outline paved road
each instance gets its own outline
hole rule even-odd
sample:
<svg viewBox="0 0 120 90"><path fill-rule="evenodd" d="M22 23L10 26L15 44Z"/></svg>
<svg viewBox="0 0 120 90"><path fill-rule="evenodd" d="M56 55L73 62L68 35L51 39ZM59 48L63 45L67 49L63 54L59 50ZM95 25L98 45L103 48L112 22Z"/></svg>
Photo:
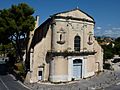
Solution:
<svg viewBox="0 0 120 90"><path fill-rule="evenodd" d="M30 90L26 88L17 81L10 75L0 75L0 90Z"/></svg>
<svg viewBox="0 0 120 90"><path fill-rule="evenodd" d="M120 67L119 70L116 71L116 74L119 81L118 82L114 84L109 87L105 88L105 90L120 90Z"/></svg>
<svg viewBox="0 0 120 90"><path fill-rule="evenodd" d="M117 63L119 64L115 64L114 67L113 65L114 71L108 70L104 70L104 72L98 73L100 74L94 76L90 78L85 79L81 79L81 80L68 83L54 84L52 84L48 82L45 83L43 82L34 83L32 84L27 83L25 84L33 90L120 90L120 63Z"/></svg>
<svg viewBox="0 0 120 90"><path fill-rule="evenodd" d="M12 75L8 74L7 73L8 69L7 71L7 67L5 63L1 63L1 60L0 63L0 90L30 90L26 88L19 82L21 81L17 81Z"/></svg>
<svg viewBox="0 0 120 90"><path fill-rule="evenodd" d="M104 90L120 90L120 85L113 85L109 87Z"/></svg>
<svg viewBox="0 0 120 90"><path fill-rule="evenodd" d="M45 84L40 82L32 84L28 84L29 87L33 90L120 90L120 71L116 70L118 71L108 71L110 70L100 73L100 75L96 76L94 76L85 80L86 79L82 79L79 81L72 82L70 83L66 83L65 85L65 83L56 85L48 83Z"/></svg>

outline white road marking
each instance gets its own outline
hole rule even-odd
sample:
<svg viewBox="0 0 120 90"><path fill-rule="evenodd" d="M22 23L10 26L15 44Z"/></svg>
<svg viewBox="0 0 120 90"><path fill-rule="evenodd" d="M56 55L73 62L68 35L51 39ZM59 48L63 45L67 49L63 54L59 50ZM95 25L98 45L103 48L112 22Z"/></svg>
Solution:
<svg viewBox="0 0 120 90"><path fill-rule="evenodd" d="M0 77L0 80L7 90L10 90L7 86Z"/></svg>

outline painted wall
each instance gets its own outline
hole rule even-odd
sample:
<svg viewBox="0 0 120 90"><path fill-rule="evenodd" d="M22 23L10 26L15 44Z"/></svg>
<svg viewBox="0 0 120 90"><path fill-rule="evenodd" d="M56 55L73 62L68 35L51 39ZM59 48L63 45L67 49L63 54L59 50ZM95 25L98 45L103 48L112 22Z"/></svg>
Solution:
<svg viewBox="0 0 120 90"><path fill-rule="evenodd" d="M97 53L95 55L95 59L96 65L95 69L96 73L98 71L103 71L103 50L100 46L96 40L94 42L94 49Z"/></svg>
<svg viewBox="0 0 120 90"><path fill-rule="evenodd" d="M34 51L33 62L31 62L33 65L33 69L31 75L31 79L33 82L37 82L38 80L38 75L39 67L43 67L43 76L42 80L48 80L49 72L49 64L46 60L47 51L50 50L51 50L51 31L50 26L47 31L46 29L47 35L46 33L46 37L42 38L41 41L34 46ZM39 36L40 31L39 33L39 29L37 33L38 33ZM40 38L36 38L34 39L38 39ZM45 30L44 27L43 30Z"/></svg>
<svg viewBox="0 0 120 90"><path fill-rule="evenodd" d="M50 81L53 82L61 82L68 81L68 68L67 64L68 66L68 62L63 56L59 56L57 57L53 57L55 58L51 61L50 66L51 66L50 69Z"/></svg>

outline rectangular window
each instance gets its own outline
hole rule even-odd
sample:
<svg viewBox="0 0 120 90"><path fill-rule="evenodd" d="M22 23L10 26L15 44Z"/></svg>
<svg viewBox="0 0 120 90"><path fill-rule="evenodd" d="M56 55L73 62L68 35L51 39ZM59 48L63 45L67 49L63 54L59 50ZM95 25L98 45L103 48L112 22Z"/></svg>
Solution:
<svg viewBox="0 0 120 90"><path fill-rule="evenodd" d="M42 71L39 71L38 74L38 76L42 76Z"/></svg>

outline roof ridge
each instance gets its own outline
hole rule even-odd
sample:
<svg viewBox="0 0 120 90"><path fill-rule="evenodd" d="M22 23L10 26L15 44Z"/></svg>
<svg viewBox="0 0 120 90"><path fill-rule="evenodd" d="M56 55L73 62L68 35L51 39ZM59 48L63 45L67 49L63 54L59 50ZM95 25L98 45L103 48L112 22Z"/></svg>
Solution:
<svg viewBox="0 0 120 90"><path fill-rule="evenodd" d="M94 18L85 12L80 9L78 8L80 7L76 7L76 8L69 10L61 12L51 15L51 17L53 17L59 14L65 13L77 10L81 11L83 13L92 19L93 19L94 22Z"/></svg>

